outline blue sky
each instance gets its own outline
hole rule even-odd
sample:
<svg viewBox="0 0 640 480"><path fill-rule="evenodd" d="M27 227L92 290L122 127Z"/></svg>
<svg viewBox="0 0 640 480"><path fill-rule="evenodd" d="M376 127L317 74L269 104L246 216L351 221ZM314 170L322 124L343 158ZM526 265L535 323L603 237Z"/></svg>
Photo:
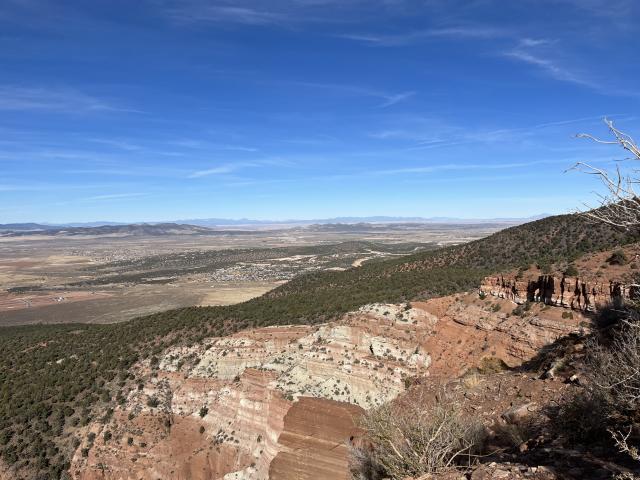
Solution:
<svg viewBox="0 0 640 480"><path fill-rule="evenodd" d="M632 136L640 130L640 68L638 50L640 2L633 0L464 1L446 0L154 0L126 1L2 0L0 10L0 223L26 221L61 222L102 220L145 221L210 217L273 219L371 215L493 217L565 212L592 198L596 179L564 171L578 160L605 167L626 156L620 150L573 137L581 131L607 137L601 118L607 115Z"/></svg>

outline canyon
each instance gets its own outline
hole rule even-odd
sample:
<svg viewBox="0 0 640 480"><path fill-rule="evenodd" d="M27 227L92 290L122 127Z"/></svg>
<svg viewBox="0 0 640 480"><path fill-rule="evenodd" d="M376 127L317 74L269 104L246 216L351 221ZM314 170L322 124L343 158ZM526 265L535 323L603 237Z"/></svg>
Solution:
<svg viewBox="0 0 640 480"><path fill-rule="evenodd" d="M533 358L541 348L584 328L585 318L578 312L570 318L563 318L559 310L536 306L528 317L511 314L516 305L507 299L484 300L475 292L407 304L369 304L330 323L312 326L278 326L242 331L226 338L209 338L199 344L169 348L160 357L139 362L132 371L137 383L107 421L96 421L85 428L83 444L76 450L70 470L74 479L151 479L162 478L189 479L349 479L348 463L349 445L359 439L358 416L364 411L395 399L413 385L429 377L454 379L488 364L514 368Z"/></svg>

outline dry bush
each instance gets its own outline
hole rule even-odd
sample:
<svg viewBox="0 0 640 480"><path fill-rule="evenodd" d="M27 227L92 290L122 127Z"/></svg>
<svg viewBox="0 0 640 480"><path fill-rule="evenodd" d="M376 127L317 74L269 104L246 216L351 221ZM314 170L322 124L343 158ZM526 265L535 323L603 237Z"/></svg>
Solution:
<svg viewBox="0 0 640 480"><path fill-rule="evenodd" d="M360 425L365 433L365 440L362 445L351 449L351 466L352 478L359 480L375 480L383 478L399 479L467 467L471 465L484 444L486 433L481 423L473 419L463 417L458 407L450 402L440 402L430 408L422 400L419 394L415 398L398 404L385 404L369 412L361 420Z"/></svg>
<svg viewBox="0 0 640 480"><path fill-rule="evenodd" d="M485 375L489 374L498 373L509 370L509 366L501 359L497 357L483 357L477 369L479 374Z"/></svg>
<svg viewBox="0 0 640 480"><path fill-rule="evenodd" d="M591 388L595 393L607 399L616 414L624 416L635 416L640 410L640 311L635 309L628 309L628 316L614 332L611 345L604 345L600 343L594 343L587 358L592 383Z"/></svg>
<svg viewBox="0 0 640 480"><path fill-rule="evenodd" d="M629 445L629 438L634 428L630 427L628 432L626 435L618 431L609 430L614 440L616 445L620 452L629 455L633 460L640 461L640 452L636 446Z"/></svg>
<svg viewBox="0 0 640 480"><path fill-rule="evenodd" d="M501 445L510 448L518 447L519 446L530 439L531 437L528 433L528 431L519 425L515 424L509 424L497 423L492 429L495 437L495 441Z"/></svg>
<svg viewBox="0 0 640 480"><path fill-rule="evenodd" d="M618 323L601 331L601 340L593 340L587 344L586 364L588 377L584 390L576 394L561 404L553 416L556 429L573 440L590 443L599 443L608 438L611 445L635 460L640 460L638 449L640 439L637 434L640 421L640 309L636 304L616 313L623 316L621 321L618 317Z"/></svg>
<svg viewBox="0 0 640 480"><path fill-rule="evenodd" d="M575 393L567 398L549 413L553 421L554 430L574 441L591 443L600 441L607 436L607 420L609 409L607 401L597 392L586 390Z"/></svg>
<svg viewBox="0 0 640 480"><path fill-rule="evenodd" d="M610 345L596 344L588 357L588 363L591 375L591 391L605 399L607 404L607 429L619 451L636 461L640 461L640 439L638 435L640 419L640 311L638 305L626 309L627 317L620 325L613 329L613 338Z"/></svg>
<svg viewBox="0 0 640 480"><path fill-rule="evenodd" d="M482 376L473 370L465 375L462 379L462 383L466 389L473 389L480 385L483 381Z"/></svg>
<svg viewBox="0 0 640 480"><path fill-rule="evenodd" d="M509 423L499 420L490 427L492 433L491 444L492 447L498 447L494 450L516 448L538 436L546 427L545 417L536 415L532 415L518 420L517 423Z"/></svg>

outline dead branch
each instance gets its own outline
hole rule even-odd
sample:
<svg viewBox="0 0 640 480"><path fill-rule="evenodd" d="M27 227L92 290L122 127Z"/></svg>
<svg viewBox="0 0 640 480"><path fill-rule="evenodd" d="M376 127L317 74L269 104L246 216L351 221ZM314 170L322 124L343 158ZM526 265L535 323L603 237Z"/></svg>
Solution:
<svg viewBox="0 0 640 480"><path fill-rule="evenodd" d="M636 175L638 170L631 169L631 173L624 173L618 164L614 172L596 167L585 162L578 162L567 170L577 170L584 173L597 176L605 188L605 194L598 194L599 200L599 206L585 205L586 210L578 212L595 222L604 223L618 228L629 229L640 226L640 199L634 189L634 185L640 182ZM600 144L619 145L633 156L629 160L640 161L640 149L635 142L632 137L616 128L611 120L605 118L604 121L615 140L603 140L588 134L578 134L577 138L586 138Z"/></svg>

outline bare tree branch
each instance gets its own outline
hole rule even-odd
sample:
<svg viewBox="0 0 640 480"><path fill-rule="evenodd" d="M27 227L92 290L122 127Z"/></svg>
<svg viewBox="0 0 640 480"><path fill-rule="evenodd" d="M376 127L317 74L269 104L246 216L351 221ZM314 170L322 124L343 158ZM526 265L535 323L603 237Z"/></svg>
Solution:
<svg viewBox="0 0 640 480"><path fill-rule="evenodd" d="M635 184L640 183L640 178L636 177L638 170L632 168L630 173L623 173L618 164L613 172L598 168L585 162L578 162L567 170L576 170L599 177L606 190L604 195L598 194L600 205L596 206L585 205L586 210L578 212L594 221L625 229L636 228L640 226L640 199L633 188ZM618 145L631 154L630 160L640 161L640 149L635 142L632 137L616 128L611 120L605 118L604 121L615 140L601 140L589 134L578 134L577 138L586 138L600 144Z"/></svg>

